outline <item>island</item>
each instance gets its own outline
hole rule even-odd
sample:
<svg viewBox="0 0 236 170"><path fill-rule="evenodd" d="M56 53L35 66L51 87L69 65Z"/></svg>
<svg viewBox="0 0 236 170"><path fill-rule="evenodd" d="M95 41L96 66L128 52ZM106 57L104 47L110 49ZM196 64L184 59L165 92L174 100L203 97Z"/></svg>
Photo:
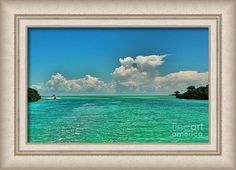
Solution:
<svg viewBox="0 0 236 170"><path fill-rule="evenodd" d="M38 91L32 88L28 88L28 102L32 102L37 101L41 99L41 97L38 92Z"/></svg>
<svg viewBox="0 0 236 170"><path fill-rule="evenodd" d="M176 97L176 98L183 99L191 99L204 100L208 100L208 85L204 86L206 87L202 86L201 86L197 88L194 87L196 86L191 86L187 87L187 91L181 94L179 91L175 91L173 95L177 96Z"/></svg>

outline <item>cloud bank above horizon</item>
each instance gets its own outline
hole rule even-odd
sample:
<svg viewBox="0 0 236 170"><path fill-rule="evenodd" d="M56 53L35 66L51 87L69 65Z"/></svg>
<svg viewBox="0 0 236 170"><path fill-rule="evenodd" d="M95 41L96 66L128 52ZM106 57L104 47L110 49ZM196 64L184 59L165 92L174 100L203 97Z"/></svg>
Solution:
<svg viewBox="0 0 236 170"><path fill-rule="evenodd" d="M111 76L111 82L106 82L102 80L97 77L90 75L86 75L77 79L68 79L61 73L57 73L52 75L50 79L46 82L32 85L31 87L37 89L41 94L45 95L49 95L53 94L60 95L101 94L164 94L168 94L172 93L177 90L182 92L185 91L186 87L191 85L198 86L205 86L208 82L208 72L200 72L193 70L189 70L185 71L181 70L177 72L166 74L168 75L160 75L158 72L159 67L165 62L164 59L169 55L151 55L147 56L141 56L120 58L119 60L120 66L114 69L110 76Z"/></svg>

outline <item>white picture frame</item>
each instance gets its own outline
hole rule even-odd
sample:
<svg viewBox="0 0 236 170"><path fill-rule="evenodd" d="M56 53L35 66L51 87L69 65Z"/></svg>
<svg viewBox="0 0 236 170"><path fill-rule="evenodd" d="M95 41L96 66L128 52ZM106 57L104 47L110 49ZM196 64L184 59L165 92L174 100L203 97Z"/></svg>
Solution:
<svg viewBox="0 0 236 170"><path fill-rule="evenodd" d="M235 53L235 6L235 1L207 1L173 1L169 2L160 0L152 1L124 1L120 0L112 1L52 1L48 0L40 1L31 0L27 1L22 0L16 1L0 0L0 21L1 41L0 52L1 60L0 64L1 68L0 74L1 78L0 89L1 112L0 117L0 170L5 169L215 169L236 169L235 158L235 117L234 113L235 89L234 81L235 77L234 59ZM178 143L154 144L60 144L32 144L27 142L27 92L27 28L32 27L89 27L207 27L209 31L209 76L210 92L209 109L209 142L205 144Z"/></svg>

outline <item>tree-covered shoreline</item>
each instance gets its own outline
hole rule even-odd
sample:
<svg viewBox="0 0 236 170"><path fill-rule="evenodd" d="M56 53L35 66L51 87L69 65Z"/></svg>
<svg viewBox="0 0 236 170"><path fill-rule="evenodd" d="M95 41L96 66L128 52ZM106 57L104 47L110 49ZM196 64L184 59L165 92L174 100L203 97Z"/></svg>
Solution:
<svg viewBox="0 0 236 170"><path fill-rule="evenodd" d="M204 86L206 87L202 86L197 88L194 87L196 86L191 86L187 87L187 91L181 94L179 91L175 91L174 94L177 97L175 98L184 99L191 99L204 100L208 100L208 85Z"/></svg>
<svg viewBox="0 0 236 170"><path fill-rule="evenodd" d="M36 90L32 88L28 88L28 102L32 102L37 101L41 99L41 97L37 90Z"/></svg>

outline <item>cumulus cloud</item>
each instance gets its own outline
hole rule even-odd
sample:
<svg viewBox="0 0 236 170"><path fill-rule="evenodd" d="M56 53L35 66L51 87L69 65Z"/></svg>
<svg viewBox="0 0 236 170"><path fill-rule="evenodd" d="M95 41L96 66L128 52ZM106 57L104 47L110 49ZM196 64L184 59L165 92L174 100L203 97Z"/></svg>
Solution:
<svg viewBox="0 0 236 170"><path fill-rule="evenodd" d="M121 58L120 57L119 61L121 65L120 67L116 68L113 74L116 77L135 76L140 76L145 75L152 73L156 73L156 68L163 63L165 63L164 62L163 58L167 55L161 55L163 56L157 55L152 55L148 56L138 56L134 59L130 57L127 57L123 59Z"/></svg>
<svg viewBox="0 0 236 170"><path fill-rule="evenodd" d="M168 75L158 75L158 67L164 63L164 58L168 55L152 55L148 56L138 56L133 58L131 57L119 58L120 66L114 69L115 70L111 73L112 77L111 82L108 83L103 81L96 77L90 75L86 75L81 78L69 80L65 78L62 74L58 73L52 75L50 79L45 83L43 83L32 85L32 87L38 90L42 93L70 94L70 93L74 95L81 94L97 94L128 93L151 94L162 94L171 93L177 90L184 92L188 86L192 85L196 86L200 86L208 84L208 72L200 72L192 70L182 71L166 74Z"/></svg>
<svg viewBox="0 0 236 170"><path fill-rule="evenodd" d="M164 62L163 57L164 59L165 55L162 56L158 55L152 55L148 56L138 56L134 59L130 57L127 57L123 59L121 58L119 59L120 65L121 63L120 67L116 68L112 74L118 88L117 90L121 89L122 92L126 87L130 92L134 91L135 92L139 92L143 91L143 92L147 91L147 88L151 90L149 86L153 83L151 82L150 82L153 77L157 75L157 71L156 68Z"/></svg>
<svg viewBox="0 0 236 170"><path fill-rule="evenodd" d="M38 90L44 92L42 93L47 92L64 93L108 93L113 92L114 88L114 85L111 83L104 83L106 82L100 80L96 77L94 77L90 75L85 75L85 77L83 78L75 79L71 80L67 80L62 74L58 73L57 73L53 75L52 75L50 80L43 84L42 83L40 84L32 85L32 88L34 88Z"/></svg>
<svg viewBox="0 0 236 170"><path fill-rule="evenodd" d="M158 73L158 67L164 63L164 59L167 55L151 55L149 56L138 56L134 58L129 57L123 58L125 59L120 58L119 60L121 65L117 68L116 68L112 74L115 80L118 90L120 89L124 90L126 88L131 92L133 91L139 93L170 93L176 90L180 90L184 91L187 86L192 85L199 86L208 84L208 72L201 73L196 71L180 71L175 73L171 73L161 77Z"/></svg>
<svg viewBox="0 0 236 170"><path fill-rule="evenodd" d="M155 77L153 82L155 89L155 91L170 92L177 90L184 92L188 86L193 85L197 87L200 86L204 86L208 84L208 72L187 71L186 71L179 71L179 72L167 74L167 75L162 77L160 76Z"/></svg>
<svg viewBox="0 0 236 170"><path fill-rule="evenodd" d="M132 66L134 62L134 59L130 57L127 57L123 59L121 58L120 57L119 61L123 67L124 67L128 68Z"/></svg>
<svg viewBox="0 0 236 170"><path fill-rule="evenodd" d="M137 56L135 60L135 64L136 63L138 68L140 69L138 70L144 71L148 71L155 70L155 68L163 63L164 63L164 62L163 58L167 55L157 56L159 55L151 55L149 56Z"/></svg>

